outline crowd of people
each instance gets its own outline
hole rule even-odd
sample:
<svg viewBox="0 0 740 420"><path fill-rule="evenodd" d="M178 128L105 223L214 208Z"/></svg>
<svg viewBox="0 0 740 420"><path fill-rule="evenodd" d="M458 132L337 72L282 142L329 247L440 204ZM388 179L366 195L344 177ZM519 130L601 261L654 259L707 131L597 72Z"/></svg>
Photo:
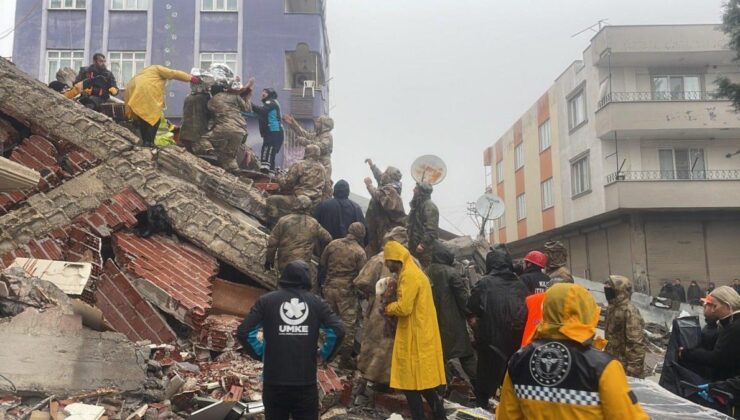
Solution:
<svg viewBox="0 0 740 420"><path fill-rule="evenodd" d="M237 88L221 84L205 85L199 76L155 65L144 68L127 85L125 95L126 111L138 122L144 146L151 146L163 112L165 83L172 79L191 83L192 92L186 100L180 137L187 149L198 155L214 153L218 164L228 171L238 171L237 148L247 140L246 115L257 116L263 144L259 159L241 160L242 164L274 172L286 125L297 133L305 157L276 178L282 193L268 197L270 231L264 263L265 270L278 272L280 288L259 298L236 333L246 352L263 362L264 401L267 419L318 419L317 364L338 357L338 369L358 372L358 390L369 386L376 392L403 391L413 419L425 419L425 400L435 420L445 418L443 399L446 385L455 375L465 379L472 387L476 406L489 409L491 398L498 396L497 419L605 418L648 418L627 383L627 376L643 378L646 348L644 323L639 310L631 301L632 281L618 274L601 280L607 301L603 338L595 334L602 311L589 291L577 284L568 269L566 248L559 242L549 242L527 254L520 265L513 260L505 244L492 246L485 257L485 273L474 285L457 264L454 253L439 238L439 210L432 200L433 185L417 182L407 215L402 198L402 171L390 165L383 170L366 158L372 177L363 179L371 199L366 214L351 199L348 181L332 182L333 120L325 115L314 120L314 132L306 129L290 115L282 116L275 90L267 88L261 91L261 105L250 103L254 79ZM678 279L661 289L661 295L675 301L703 305L707 322L700 347L681 349L677 357L708 380L699 387L707 404L721 404L711 389L740 394L740 305L740 281L704 292L692 281L687 294ZM85 96L83 103L94 109L117 90L115 79L106 68L104 55L96 53L93 64L79 73L68 92Z"/></svg>

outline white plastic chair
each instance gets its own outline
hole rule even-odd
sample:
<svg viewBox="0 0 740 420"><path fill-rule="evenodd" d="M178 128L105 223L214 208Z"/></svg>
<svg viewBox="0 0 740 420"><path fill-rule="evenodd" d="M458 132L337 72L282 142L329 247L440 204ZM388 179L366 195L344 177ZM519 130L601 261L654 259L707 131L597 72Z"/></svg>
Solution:
<svg viewBox="0 0 740 420"><path fill-rule="evenodd" d="M305 97L306 90L307 88L311 90L312 97L316 96L315 95L315 80L304 80L303 85L303 89L302 96Z"/></svg>

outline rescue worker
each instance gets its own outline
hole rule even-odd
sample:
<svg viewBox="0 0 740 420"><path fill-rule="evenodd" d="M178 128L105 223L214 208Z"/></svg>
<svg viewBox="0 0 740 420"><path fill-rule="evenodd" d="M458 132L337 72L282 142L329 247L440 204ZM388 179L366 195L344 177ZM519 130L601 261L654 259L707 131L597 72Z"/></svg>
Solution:
<svg viewBox="0 0 740 420"><path fill-rule="evenodd" d="M281 149L284 141L284 131L283 129L280 105L277 99L277 92L272 88L266 88L262 90L261 96L262 106L254 104L251 105L252 109L258 116L260 134L263 139L263 143L260 156L261 166L263 170L275 171L276 167L275 158Z"/></svg>
<svg viewBox="0 0 740 420"><path fill-rule="evenodd" d="M238 94L226 92L224 87L215 84L212 88L213 96L207 105L208 110L212 116L212 128L202 137L203 141L210 143L213 147L220 167L230 172L236 172L239 168L236 158L236 154L240 145L245 143L247 138L246 122L241 112L251 112L251 106L248 100L251 93L251 86L241 90Z"/></svg>
<svg viewBox="0 0 740 420"><path fill-rule="evenodd" d="M385 265L384 255L382 251L371 257L353 281L353 285L367 297L368 301L362 332L361 341L362 345L358 359L357 366L363 379L373 382L376 390L386 390L390 382L390 372L394 338L394 334L389 334L385 326L387 322L380 309L380 297L376 295L376 285L379 280L390 277L391 273ZM408 240L406 228L398 225L385 235L384 244L390 241L395 241L406 247Z"/></svg>
<svg viewBox="0 0 740 420"><path fill-rule="evenodd" d="M378 186L374 186L370 178L366 177L364 181L371 198L366 213L366 218L368 229L368 244L365 251L370 256L382 251L384 237L392 228L403 225L406 214L401 196L402 188L401 180L402 175L399 169L391 166L387 167L385 171L381 172L371 159L364 160L370 167Z"/></svg>
<svg viewBox="0 0 740 420"><path fill-rule="evenodd" d="M600 310L589 291L581 286L573 284L556 284L545 292L542 322L537 330L534 342L511 356L495 416L497 420L592 419L648 419L634 393L630 390L622 365L608 354L601 351L596 345L600 340L594 338Z"/></svg>
<svg viewBox="0 0 740 420"><path fill-rule="evenodd" d="M467 328L466 319L468 314L467 303L470 293L458 270L454 265L454 253L438 240L432 246L432 260L426 272L431 282L433 295L441 337L445 362L455 359L459 359L461 365L471 384L475 384L476 372L476 359ZM448 381L452 377L447 375Z"/></svg>
<svg viewBox="0 0 740 420"><path fill-rule="evenodd" d="M197 84L191 84L191 93L185 98L183 106L183 114L179 137L187 150L196 155L211 155L215 154L212 144L202 137L209 129L209 117L208 103L212 97L205 83Z"/></svg>
<svg viewBox="0 0 740 420"><path fill-rule="evenodd" d="M321 298L309 292L311 285L309 264L298 259L286 265L278 283L279 289L261 296L237 329L236 336L249 355L264 364L262 372L262 396L267 420L287 420L291 415L293 419L319 419L319 403L317 381L317 360L319 356L325 363L333 358L345 335L341 321ZM320 330L324 336L322 348L317 348Z"/></svg>
<svg viewBox="0 0 740 420"><path fill-rule="evenodd" d="M422 267L425 268L431 263L433 243L439 238L439 211L437 207L431 199L433 188L430 184L423 182L417 184L414 190L414 195L410 204L410 210L407 222L407 226L409 237L409 247L412 254L419 259Z"/></svg>
<svg viewBox="0 0 740 420"><path fill-rule="evenodd" d="M318 162L319 152L318 147L313 145L306 148L304 159L291 166L288 172L278 177L278 181L281 191L290 195L274 195L267 198L269 217L274 220L293 211L297 196L306 196L311 202L311 207L317 205L321 199L324 186L325 172L323 166Z"/></svg>
<svg viewBox="0 0 740 420"><path fill-rule="evenodd" d="M547 257L547 265L544 272L552 279L571 283L575 282L572 275L567 267L567 250L561 241L549 241L544 244L544 252Z"/></svg>
<svg viewBox="0 0 740 420"><path fill-rule="evenodd" d="M319 146L321 152L320 161L326 170L326 179L328 188L327 192L331 192L332 179L331 181L332 171L331 157L333 150L333 137L331 133L334 127L334 121L331 117L324 115L314 119L314 132L308 131L299 124L292 115L287 115L286 121L296 132L297 136L296 141L303 146L314 145Z"/></svg>
<svg viewBox="0 0 740 420"><path fill-rule="evenodd" d="M682 284L681 283L680 279L676 278L673 282L673 290L676 297L676 300L682 303L686 303L686 292Z"/></svg>
<svg viewBox="0 0 740 420"><path fill-rule="evenodd" d="M333 240L324 250L321 256L320 265L326 272L326 282L323 286L323 294L327 302L343 321L347 334L347 339L340 350L340 357L339 368L355 370L356 365L352 357L355 335L358 319L357 311L359 303L352 282L359 273L367 260L362 244L365 236L365 227L361 223L355 222L350 225L347 235L343 238Z"/></svg>
<svg viewBox="0 0 740 420"><path fill-rule="evenodd" d="M394 241L388 241L383 248L386 267L398 277L397 301L387 304L384 311L386 315L394 316L398 318L392 357L390 387L404 391L413 420L424 420L425 416L422 397L427 401L435 419L446 419L441 397L437 393L435 388L446 383L442 347L430 282L427 277L404 246Z"/></svg>
<svg viewBox="0 0 740 420"><path fill-rule="evenodd" d="M74 82L75 84L82 83L82 89L79 101L82 105L94 110L99 111L102 103L108 101L111 95L116 96L119 91L115 77L113 73L106 68L106 56L100 52L93 55L93 63L86 68L81 69Z"/></svg>
<svg viewBox="0 0 740 420"><path fill-rule="evenodd" d="M528 291L527 295L529 296L538 293L544 293L551 279L543 270L547 264L547 256L542 252L534 250L529 252L524 259L524 269L520 279L527 287Z"/></svg>
<svg viewBox="0 0 740 420"><path fill-rule="evenodd" d="M353 201L349 199L350 187L347 181L343 180L339 180L334 186L333 191L333 199L326 200L320 203L314 210L314 216L321 225L331 234L334 239L338 239L345 236L348 228L353 222L359 222L365 226L365 218L359 205ZM364 240L363 246L368 241Z"/></svg>
<svg viewBox="0 0 740 420"><path fill-rule="evenodd" d="M604 292L608 305L605 315L605 337L608 342L605 351L621 362L628 376L642 378L646 349L646 341L644 333L644 322L639 310L630 300L632 292L632 281L624 276L610 275L608 280L604 284Z"/></svg>
<svg viewBox="0 0 740 420"><path fill-rule="evenodd" d="M532 342L536 329L542 321L542 307L545 296L544 292L527 296L526 300L525 300L527 308L527 319L523 333L521 346L524 347ZM565 279L561 277L557 277L557 278L550 280L547 285L546 290L555 284L564 283L573 283L573 279Z"/></svg>
<svg viewBox="0 0 740 420"><path fill-rule="evenodd" d="M179 70L175 70L159 65L151 65L138 72L126 86L125 95L126 117L134 118L139 126L140 132L144 147L154 147L154 140L156 136L165 103L165 89L167 81L173 79L194 84L200 84L202 79Z"/></svg>
<svg viewBox="0 0 740 420"><path fill-rule="evenodd" d="M471 296L468 302L468 309L474 329L478 362L475 392L477 405L487 410L491 398L503 381L508 359L520 346L527 315L525 300L527 288L513 272L512 258L503 246L490 249L486 257L487 274L480 279L471 292Z"/></svg>
<svg viewBox="0 0 740 420"><path fill-rule="evenodd" d="M277 268L279 272L283 271L289 262L299 260L310 262L316 249L321 253L326 245L331 241L331 237L327 231L321 227L318 223L310 214L311 201L305 195L296 197L296 206L295 213L280 218L270 234L266 250L265 270L270 272L275 266L275 260L277 252ZM313 290L317 291L316 276L316 271L313 264L309 264L311 271L311 278L313 282Z"/></svg>
<svg viewBox="0 0 740 420"><path fill-rule="evenodd" d="M701 289L696 281L691 281L687 291L687 296L688 302L692 305L701 305L701 299L704 297Z"/></svg>

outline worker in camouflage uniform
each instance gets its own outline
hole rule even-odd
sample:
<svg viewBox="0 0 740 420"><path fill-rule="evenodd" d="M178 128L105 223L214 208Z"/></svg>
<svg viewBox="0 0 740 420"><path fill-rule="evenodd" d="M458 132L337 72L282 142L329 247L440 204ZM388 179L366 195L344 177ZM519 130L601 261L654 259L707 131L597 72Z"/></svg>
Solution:
<svg viewBox="0 0 740 420"><path fill-rule="evenodd" d="M567 267L567 250L561 241L549 241L544 244L544 252L547 257L547 263L545 268L545 272L550 278L556 282L562 282L573 283L574 280L572 275Z"/></svg>
<svg viewBox="0 0 740 420"><path fill-rule="evenodd" d="M366 263L367 258L362 245L365 235L365 228L362 223L354 222L349 226L347 235L343 238L332 241L325 249L321 256L320 265L326 273L326 281L323 287L323 295L333 310L343 321L347 335L339 351L340 357L339 367L343 369L356 369L352 356L356 327L358 319L357 312L359 303L352 282Z"/></svg>
<svg viewBox="0 0 740 420"><path fill-rule="evenodd" d="M183 114L179 137L184 144L187 150L197 155L213 155L214 152L212 144L202 137L208 131L209 125L209 118L208 103L211 97L205 84L191 84L191 94L186 97L183 106Z"/></svg>
<svg viewBox="0 0 740 420"><path fill-rule="evenodd" d="M311 145L306 148L304 159L291 166L287 173L278 177L281 192L289 195L274 195L267 198L269 216L273 221L288 213L292 212L296 202L296 197L302 195L308 197L311 202L311 207L315 206L322 200L325 183L325 169L318 160L320 153L318 146Z"/></svg>
<svg viewBox="0 0 740 420"><path fill-rule="evenodd" d="M246 142L247 135L246 122L241 112L251 112L251 105L248 99L251 89L238 94L223 92L224 88L218 85L213 85L212 92L216 92L208 103L207 107L212 116L212 128L201 138L213 146L220 167L228 171L233 172L239 169L236 158L236 153L240 145Z"/></svg>
<svg viewBox="0 0 740 420"><path fill-rule="evenodd" d="M314 292L318 290L316 280L316 270L314 265L310 263L316 249L322 252L324 248L331 240L331 235L310 215L311 201L307 196L297 196L296 201L295 213L280 218L270 234L266 250L265 270L270 272L275 266L275 260L277 252L277 266L278 272L283 272L288 263L297 260L302 260L308 263L311 270L312 283Z"/></svg>
<svg viewBox="0 0 740 420"><path fill-rule="evenodd" d="M401 195L402 189L401 179L402 175L399 169L391 166L387 167L385 171L381 172L371 159L365 159L370 167L378 186L373 185L371 178L367 177L364 180L371 198L366 214L366 222L368 229L368 243L366 250L368 256L372 256L382 251L384 236L393 228L397 226L403 226L406 215Z"/></svg>
<svg viewBox="0 0 740 420"><path fill-rule="evenodd" d="M363 328L360 342L362 343L358 359L357 366L364 380L372 382L378 387L387 389L390 382L390 370L394 339L394 334L389 334L386 325L386 319L378 308L381 304L380 296L376 296L376 282L392 275L386 266L382 250L370 258L353 281L353 285L368 298L368 303L364 318ZM406 228L402 226L396 226L384 236L383 244L390 240L398 242L406 247L408 240Z"/></svg>
<svg viewBox="0 0 740 420"><path fill-rule="evenodd" d="M315 131L311 132L302 127L295 119L292 115L288 115L285 120L296 132L297 136L296 141L303 146L315 145L320 148L320 156L319 160L326 170L326 179L331 183L332 168L331 157L333 150L333 137L331 133L334 127L334 122L332 118L326 115L318 117L314 121L314 125Z"/></svg>
<svg viewBox="0 0 740 420"><path fill-rule="evenodd" d="M623 365L628 376L643 378L643 368L646 350L646 343L644 333L644 322L639 310L630 300L632 292L632 281L624 276L611 275L604 285L604 292L608 303L608 307L605 314L605 337L608 342L605 351L620 361Z"/></svg>
<svg viewBox="0 0 740 420"><path fill-rule="evenodd" d="M410 209L407 226L409 238L409 249L414 256L420 261L422 267L426 268L431 262L433 251L433 244L438 239L439 213L437 206L431 200L431 195L433 191L433 187L427 183L423 182L417 184L414 190L414 195L410 205Z"/></svg>

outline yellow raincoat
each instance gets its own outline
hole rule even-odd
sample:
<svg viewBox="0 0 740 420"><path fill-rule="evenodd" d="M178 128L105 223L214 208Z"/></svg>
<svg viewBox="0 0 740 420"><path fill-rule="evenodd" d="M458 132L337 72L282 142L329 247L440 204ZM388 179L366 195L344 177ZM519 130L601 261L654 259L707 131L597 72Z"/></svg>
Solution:
<svg viewBox="0 0 740 420"><path fill-rule="evenodd" d="M598 404L577 404L578 399L573 399L568 403L557 400L557 395L563 393L579 393L585 396L588 392L564 388L565 385L548 387L546 391L528 392L528 388L543 388L525 383L527 379L520 376L521 383L515 383L510 373L522 372L517 363L527 363L525 371L532 371L534 357L516 357L522 353L526 355L538 342L526 347L513 356L503 384L500 403L496 412L496 420L528 419L648 419L628 385L626 375L620 362L614 359L608 360L598 380ZM546 291L543 306L543 319L536 331L534 339L539 340L580 343L600 350L605 346L605 340L594 337L600 311L589 291L581 286L573 284L561 283L553 286ZM591 366L581 366L577 365L568 371L589 370ZM539 398L540 393L547 398ZM576 363L578 358L571 360Z"/></svg>
<svg viewBox="0 0 740 420"><path fill-rule="evenodd" d="M126 116L129 118L136 116L153 126L160 118L165 105L165 87L168 80L174 79L186 82L190 81L191 75L182 71L170 69L166 67L157 65L152 65L145 68L134 76L134 78L127 84L124 97L126 109Z"/></svg>
<svg viewBox="0 0 740 420"><path fill-rule="evenodd" d="M414 261L407 249L397 241L388 241L384 248L384 256L386 260L400 261L403 265L398 277L397 301L386 305L386 314L398 318L392 357L390 387L402 390L424 390L433 388L446 383L442 348L435 307L430 283L427 277Z"/></svg>

